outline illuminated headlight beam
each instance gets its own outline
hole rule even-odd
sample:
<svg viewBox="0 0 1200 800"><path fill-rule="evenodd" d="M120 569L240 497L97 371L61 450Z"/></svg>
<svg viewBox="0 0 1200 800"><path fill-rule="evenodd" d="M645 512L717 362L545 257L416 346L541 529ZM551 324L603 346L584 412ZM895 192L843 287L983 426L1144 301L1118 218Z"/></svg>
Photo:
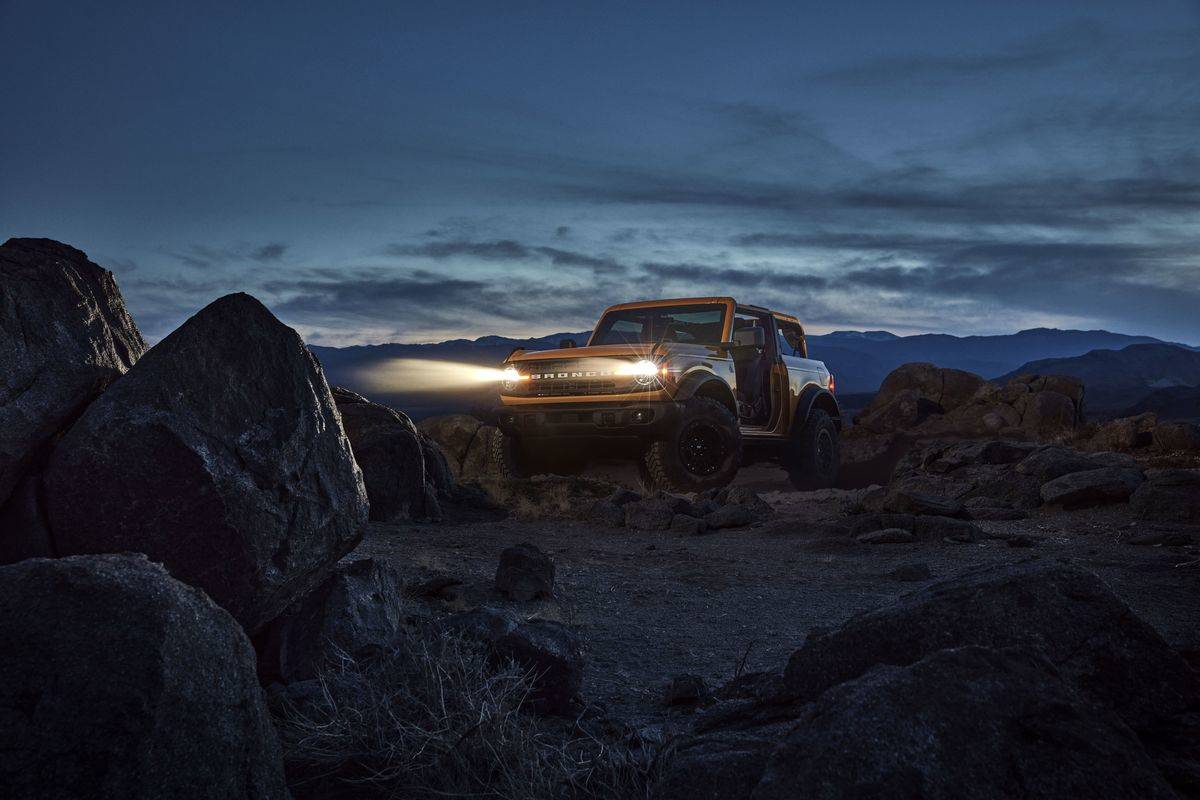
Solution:
<svg viewBox="0 0 1200 800"><path fill-rule="evenodd" d="M415 359L390 359L376 366L359 371L356 375L357 381L370 391L390 393L425 392L450 392L507 383L516 371L511 367L506 370L456 362ZM526 380L528 376L517 375L517 380Z"/></svg>

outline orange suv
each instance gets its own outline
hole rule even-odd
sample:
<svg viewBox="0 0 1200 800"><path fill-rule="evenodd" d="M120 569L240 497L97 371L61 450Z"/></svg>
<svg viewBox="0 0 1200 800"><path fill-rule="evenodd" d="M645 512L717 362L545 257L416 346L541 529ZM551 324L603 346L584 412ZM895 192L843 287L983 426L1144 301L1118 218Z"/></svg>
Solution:
<svg viewBox="0 0 1200 800"><path fill-rule="evenodd" d="M804 330L796 317L737 302L731 297L704 297L627 303L606 308L584 348L566 339L556 351L515 350L505 361L496 420L502 434L494 438L492 456L500 473L518 477L535 472L548 456L584 454L599 440L633 443L644 484L669 491L694 492L726 485L737 475L746 445L761 445L784 465L798 488L832 487L837 477L841 415L834 393L834 379L822 362L808 358Z"/></svg>

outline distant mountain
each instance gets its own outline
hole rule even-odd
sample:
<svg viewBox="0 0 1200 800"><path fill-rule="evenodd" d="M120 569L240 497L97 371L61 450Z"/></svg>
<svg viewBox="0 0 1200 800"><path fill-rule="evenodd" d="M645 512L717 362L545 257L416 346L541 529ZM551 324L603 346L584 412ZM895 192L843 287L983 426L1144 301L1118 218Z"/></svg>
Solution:
<svg viewBox="0 0 1200 800"><path fill-rule="evenodd" d="M810 357L823 360L835 375L840 393L873 394L887 374L902 364L920 360L971 371L989 378L1015 371L1032 361L1077 357L1095 350L1124 348L1144 344L1169 346L1154 338L1099 331L1085 331L1038 328L1007 335L957 337L944 334L898 336L886 331L836 331L828 334L808 336ZM337 348L312 345L311 350L320 358L330 382L357 389L406 411L418 418L434 414L464 411L477 404L490 402L483 391L449 394L401 391L383 394L359 385L362 372L394 358L423 359L491 366L499 364L515 346L535 350L556 348L562 339L571 338L583 346L591 333L586 331L523 339L489 335L474 340L460 339L424 344L388 344ZM1177 348L1191 353L1195 351L1179 344ZM1132 401L1126 396L1122 409Z"/></svg>
<svg viewBox="0 0 1200 800"><path fill-rule="evenodd" d="M1155 412L1161 420L1184 420L1200 422L1200 386L1173 386L1153 390L1135 404L1123 410L1118 416L1132 416L1151 411Z"/></svg>
<svg viewBox="0 0 1200 800"><path fill-rule="evenodd" d="M850 336L843 332L808 337L810 356L825 361L837 378L840 386L849 392L873 392L889 372L904 363L929 362L942 366L966 370L989 378L1006 373L1031 360L1077 356L1100 348L1120 348L1136 344L1161 342L1151 337L1127 335L1102 331L1085 331L1040 328L1020 331L1016 334L960 337L944 334L924 334L909 336Z"/></svg>
<svg viewBox="0 0 1200 800"><path fill-rule="evenodd" d="M824 339L830 341L838 339L846 339L854 341L885 341L900 338L897 335L887 331L854 331L847 330L843 331L834 331L828 334L823 335Z"/></svg>
<svg viewBox="0 0 1200 800"><path fill-rule="evenodd" d="M1119 349L1098 349L1076 357L1042 359L1029 362L998 378L1002 381L1020 374L1030 373L1071 375L1080 378L1085 384L1085 407L1089 414L1103 416L1116 415L1147 402L1143 410L1158 410L1149 407L1150 395L1156 391L1174 389L1185 395L1181 387L1200 387L1200 351L1182 346L1162 343L1133 345Z"/></svg>

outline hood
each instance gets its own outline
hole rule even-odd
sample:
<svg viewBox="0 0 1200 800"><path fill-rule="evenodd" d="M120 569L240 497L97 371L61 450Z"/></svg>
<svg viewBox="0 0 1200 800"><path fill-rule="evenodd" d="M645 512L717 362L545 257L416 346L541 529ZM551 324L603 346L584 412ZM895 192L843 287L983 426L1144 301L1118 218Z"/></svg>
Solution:
<svg viewBox="0 0 1200 800"><path fill-rule="evenodd" d="M522 351L513 354L505 363L515 363L545 360L566 360L600 358L636 359L649 358L654 344L630 344L626 345L609 345L589 346L539 351Z"/></svg>

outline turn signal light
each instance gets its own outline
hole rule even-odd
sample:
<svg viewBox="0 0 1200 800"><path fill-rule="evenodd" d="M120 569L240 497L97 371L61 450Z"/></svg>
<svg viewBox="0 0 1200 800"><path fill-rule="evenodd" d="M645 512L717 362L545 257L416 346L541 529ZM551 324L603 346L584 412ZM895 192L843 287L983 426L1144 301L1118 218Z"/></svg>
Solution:
<svg viewBox="0 0 1200 800"><path fill-rule="evenodd" d="M835 392L836 388L836 384L835 379L832 373L829 373L827 388L831 393Z"/></svg>

